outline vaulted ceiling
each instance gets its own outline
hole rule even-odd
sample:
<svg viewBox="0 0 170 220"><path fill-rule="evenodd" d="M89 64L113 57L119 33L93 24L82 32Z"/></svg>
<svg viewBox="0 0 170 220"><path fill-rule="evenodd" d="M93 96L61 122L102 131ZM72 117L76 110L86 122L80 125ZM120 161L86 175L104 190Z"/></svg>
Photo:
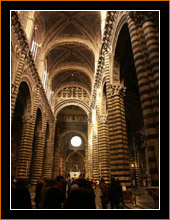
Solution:
<svg viewBox="0 0 170 220"><path fill-rule="evenodd" d="M44 35L42 45L42 52L44 56L44 59L47 59L47 68L49 74L48 78L48 82L51 86L51 90L55 91L58 88L64 84L72 84L72 83L80 85L80 84L90 92L91 92L94 78L96 60L98 59L101 43L101 12L97 11L37 11L35 14L35 20L39 26L38 28L42 31Z"/></svg>

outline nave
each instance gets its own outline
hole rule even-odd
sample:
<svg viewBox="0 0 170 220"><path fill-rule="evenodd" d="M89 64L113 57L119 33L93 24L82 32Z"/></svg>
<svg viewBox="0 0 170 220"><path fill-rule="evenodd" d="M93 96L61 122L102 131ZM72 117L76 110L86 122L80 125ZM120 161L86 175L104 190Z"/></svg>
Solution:
<svg viewBox="0 0 170 220"><path fill-rule="evenodd" d="M159 11L74 11L54 10L52 11L11 11L11 165L11 179L28 182L32 198L39 178L54 179L58 176L63 176L64 179L80 177L100 182L102 178L109 186L112 177L119 179L122 187L123 198L134 205L134 188L137 193L141 189L151 205L154 199L159 202L159 90ZM96 207L101 208L99 192L97 188L96 195ZM143 196L135 195L136 200L140 203L145 200Z"/></svg>

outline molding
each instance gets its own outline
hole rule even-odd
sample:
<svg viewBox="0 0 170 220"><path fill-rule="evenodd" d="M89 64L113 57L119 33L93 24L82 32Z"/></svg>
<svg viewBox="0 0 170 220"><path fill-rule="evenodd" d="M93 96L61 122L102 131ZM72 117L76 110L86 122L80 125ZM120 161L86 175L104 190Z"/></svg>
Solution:
<svg viewBox="0 0 170 220"><path fill-rule="evenodd" d="M59 103L55 106L54 111L55 116L56 118L58 114L61 109L67 106L73 105L77 106L81 108L86 112L87 116L89 115L90 109L88 105L86 105L88 104L78 99L67 99L65 100L64 100Z"/></svg>

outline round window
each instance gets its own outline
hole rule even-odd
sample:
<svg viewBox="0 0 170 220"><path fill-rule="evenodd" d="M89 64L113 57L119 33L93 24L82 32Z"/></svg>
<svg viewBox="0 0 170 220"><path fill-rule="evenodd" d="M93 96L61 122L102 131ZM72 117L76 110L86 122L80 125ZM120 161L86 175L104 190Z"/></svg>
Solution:
<svg viewBox="0 0 170 220"><path fill-rule="evenodd" d="M75 147L79 147L81 145L82 141L82 140L79 136L75 136L71 138L71 145Z"/></svg>

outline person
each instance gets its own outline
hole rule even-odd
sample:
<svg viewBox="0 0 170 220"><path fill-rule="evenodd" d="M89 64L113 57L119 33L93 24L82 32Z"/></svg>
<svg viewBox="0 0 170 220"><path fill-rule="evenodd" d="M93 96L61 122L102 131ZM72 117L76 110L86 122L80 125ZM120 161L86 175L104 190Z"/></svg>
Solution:
<svg viewBox="0 0 170 220"><path fill-rule="evenodd" d="M40 208L41 196L41 191L44 184L44 183L43 179L39 178L37 183L35 192L35 196L34 200L36 204L36 209L39 209Z"/></svg>
<svg viewBox="0 0 170 220"><path fill-rule="evenodd" d="M101 191L102 193L101 197L102 207L103 209L107 209L108 199L108 188L107 184L106 184L104 179L101 179L100 184Z"/></svg>
<svg viewBox="0 0 170 220"><path fill-rule="evenodd" d="M42 179L44 180L44 184L41 190L41 197L40 208L43 209L44 207L44 202L46 193L49 188L50 190L51 184L51 180L53 179L44 178L46 179Z"/></svg>
<svg viewBox="0 0 170 220"><path fill-rule="evenodd" d="M92 209L94 208L92 203L91 202L91 194L89 190L85 188L81 187L79 187L71 190L69 195L64 204L64 209Z"/></svg>
<svg viewBox="0 0 170 220"><path fill-rule="evenodd" d="M78 188L79 184L78 186L79 182L79 181L80 180L76 179L74 181L73 179L70 189L70 191L76 188Z"/></svg>
<svg viewBox="0 0 170 220"><path fill-rule="evenodd" d="M117 177L116 181L118 188L119 200L122 204L124 207L123 195L122 186L120 181Z"/></svg>
<svg viewBox="0 0 170 220"><path fill-rule="evenodd" d="M14 176L12 176L11 181L11 207L13 208L15 205L15 191L16 185L16 181Z"/></svg>
<svg viewBox="0 0 170 220"><path fill-rule="evenodd" d="M12 196L13 197L12 200L11 208L14 209L32 209L31 198L30 193L28 187L28 181L24 179L20 179L18 180L17 180L15 189L13 189Z"/></svg>
<svg viewBox="0 0 170 220"><path fill-rule="evenodd" d="M64 202L65 198L65 196L61 187L60 189L56 184L56 180L55 179L50 181L50 188L47 189L44 200L43 204L43 208L46 209L61 209L62 207L62 203Z"/></svg>
<svg viewBox="0 0 170 220"><path fill-rule="evenodd" d="M56 180L56 184L57 188L61 189L61 191L62 191L65 198L66 200L66 190L67 182L64 178L63 176L57 176Z"/></svg>
<svg viewBox="0 0 170 220"><path fill-rule="evenodd" d="M93 188L91 182L83 178L79 179L79 181L78 186L89 190L90 194L90 201L91 205L89 206L93 209L96 209L95 198L95 193Z"/></svg>
<svg viewBox="0 0 170 220"><path fill-rule="evenodd" d="M67 197L69 195L71 187L71 181L70 176L67 180Z"/></svg>
<svg viewBox="0 0 170 220"><path fill-rule="evenodd" d="M109 186L109 191L108 191L110 206L111 204L111 209L115 209L114 208L118 209L120 208L119 205L119 189L116 181L115 180L115 179L112 175L111 180L111 182Z"/></svg>

